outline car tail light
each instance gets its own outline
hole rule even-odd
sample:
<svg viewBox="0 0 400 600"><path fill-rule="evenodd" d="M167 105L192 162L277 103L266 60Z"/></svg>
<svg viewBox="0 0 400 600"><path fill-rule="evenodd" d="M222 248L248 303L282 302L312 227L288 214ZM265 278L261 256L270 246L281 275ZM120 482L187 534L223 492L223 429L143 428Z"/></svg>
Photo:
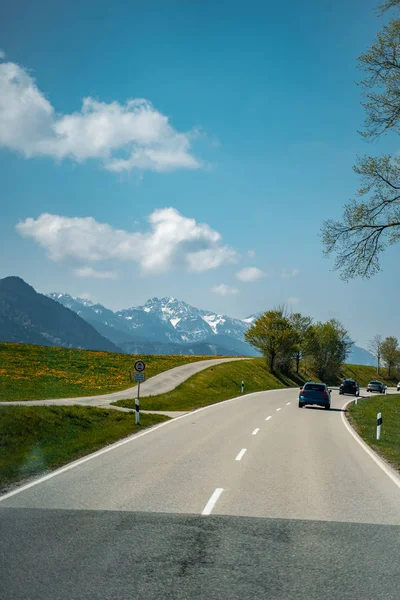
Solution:
<svg viewBox="0 0 400 600"><path fill-rule="evenodd" d="M309 393L306 391L302 390L301 393L301 395L306 395Z"/></svg>
<svg viewBox="0 0 400 600"><path fill-rule="evenodd" d="M321 394L325 397L328 397L330 395L326 392L326 391L322 393L324 394Z"/></svg>

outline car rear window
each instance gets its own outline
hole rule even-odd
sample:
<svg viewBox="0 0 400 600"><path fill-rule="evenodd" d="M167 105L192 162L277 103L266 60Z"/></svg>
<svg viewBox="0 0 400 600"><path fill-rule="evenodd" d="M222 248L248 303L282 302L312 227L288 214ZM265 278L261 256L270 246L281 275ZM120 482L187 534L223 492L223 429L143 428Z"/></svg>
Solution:
<svg viewBox="0 0 400 600"><path fill-rule="evenodd" d="M381 382L377 381L371 381L370 384L376 384L381 385Z"/></svg>
<svg viewBox="0 0 400 600"><path fill-rule="evenodd" d="M325 385L321 384L306 384L304 387L305 390L308 390L320 392L324 392L325 390Z"/></svg>

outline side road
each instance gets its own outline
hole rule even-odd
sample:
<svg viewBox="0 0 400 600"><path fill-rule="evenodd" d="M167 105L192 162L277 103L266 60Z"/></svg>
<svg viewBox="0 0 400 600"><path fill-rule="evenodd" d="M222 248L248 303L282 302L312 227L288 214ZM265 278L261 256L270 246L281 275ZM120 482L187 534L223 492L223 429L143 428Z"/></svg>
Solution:
<svg viewBox="0 0 400 600"><path fill-rule="evenodd" d="M176 367L150 378L140 386L140 397L148 396L170 392L182 383L197 373L208 368L222 363L240 360L252 360L248 358L223 358L200 361ZM137 393L137 385L130 388L107 394L81 397L28 401L24 401L2 402L1 405L17 405L44 406L53 405L66 406L74 404L79 404L87 406L93 406L131 412L130 409L115 406L111 406L111 403L121 399L130 398L135 398ZM168 416L179 416L183 412L162 412ZM154 413L158 411L148 411Z"/></svg>

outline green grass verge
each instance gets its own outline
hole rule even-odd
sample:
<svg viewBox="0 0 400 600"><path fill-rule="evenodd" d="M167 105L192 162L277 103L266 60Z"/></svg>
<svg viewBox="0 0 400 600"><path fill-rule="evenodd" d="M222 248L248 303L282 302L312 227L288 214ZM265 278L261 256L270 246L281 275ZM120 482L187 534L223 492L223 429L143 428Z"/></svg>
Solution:
<svg viewBox="0 0 400 600"><path fill-rule="evenodd" d="M8 485L26 478L39 475L99 449L121 438L168 419L163 415L142 414L140 426L135 425L135 417L133 413L74 405L70 407L52 406L1 406L0 411L0 491L6 491Z"/></svg>
<svg viewBox="0 0 400 600"><path fill-rule="evenodd" d="M357 405L351 404L348 410L348 419L358 433L370 446L387 460L391 465L400 471L400 394L392 394L388 395L380 395L368 398L359 399ZM381 411L383 420L380 440L376 441L376 426L377 414Z"/></svg>
<svg viewBox="0 0 400 600"><path fill-rule="evenodd" d="M298 386L298 382L288 377L277 377L269 372L264 359L259 358L249 360L232 362L211 367L191 377L169 393L141 398L140 405L143 410L164 410L187 411L204 406L240 395L241 381L245 380L245 393L278 388ZM115 405L134 408L134 399L118 400Z"/></svg>
<svg viewBox="0 0 400 600"><path fill-rule="evenodd" d="M101 394L125 389L135 384L131 379L135 360L140 358L145 361L147 378L177 366L188 363L213 358L209 356L140 355L142 356L103 352L9 343L0 343L0 401L51 399Z"/></svg>
<svg viewBox="0 0 400 600"><path fill-rule="evenodd" d="M365 386L372 380L379 380L389 386L396 386L400 378L400 373L395 373L389 378L387 374L387 369L384 368L380 369L380 374L378 375L375 367L359 365L343 365L341 372L342 377L353 378L358 381L360 385Z"/></svg>

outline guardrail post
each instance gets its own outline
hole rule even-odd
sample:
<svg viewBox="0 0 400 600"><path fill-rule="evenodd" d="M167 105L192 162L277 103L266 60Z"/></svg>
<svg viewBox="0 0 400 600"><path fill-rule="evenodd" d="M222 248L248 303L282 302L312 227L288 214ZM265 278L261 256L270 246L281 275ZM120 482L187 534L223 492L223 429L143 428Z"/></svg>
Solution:
<svg viewBox="0 0 400 600"><path fill-rule="evenodd" d="M382 415L383 414L379 413L377 415L377 422L376 439L380 441L381 433L382 419Z"/></svg>

